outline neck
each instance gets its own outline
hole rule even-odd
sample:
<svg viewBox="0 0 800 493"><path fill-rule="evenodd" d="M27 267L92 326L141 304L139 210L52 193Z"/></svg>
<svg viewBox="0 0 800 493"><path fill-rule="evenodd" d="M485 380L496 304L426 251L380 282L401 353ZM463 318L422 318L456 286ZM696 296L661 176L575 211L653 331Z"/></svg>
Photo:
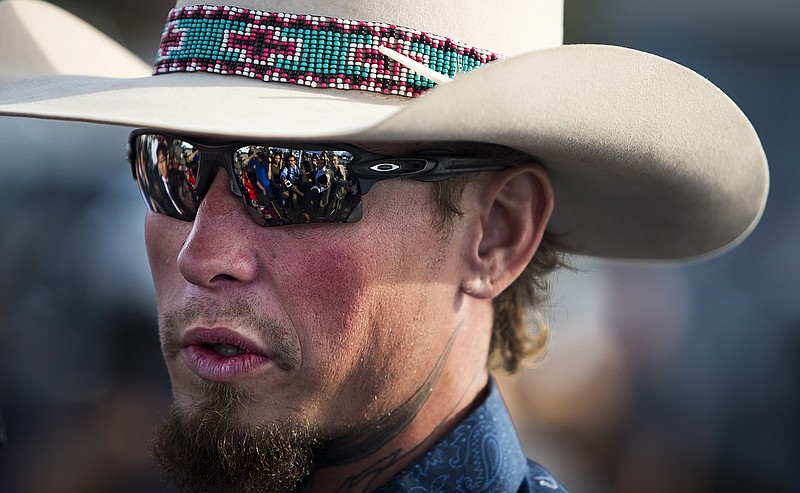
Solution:
<svg viewBox="0 0 800 493"><path fill-rule="evenodd" d="M476 375L470 382L469 389L465 390L446 412L431 412L423 407L413 420L391 439L381 446L365 455L359 453L359 458L351 460L344 459L344 454L338 456L339 464L321 466L315 473L306 491L310 493L337 492L371 492L383 485L411 464L466 417L470 411L479 405L484 399L488 375ZM342 440L350 440L354 443L371 444L371 435L379 441L385 438L385 434L374 427ZM355 452L354 447L347 450ZM391 426L395 423L387 423Z"/></svg>
<svg viewBox="0 0 800 493"><path fill-rule="evenodd" d="M307 488L308 493L335 492L367 492L374 491L416 460L435 443L442 438L483 401L489 374L484 365L477 366L468 362L480 361L480 355L463 354L464 346L470 349L484 346L468 339L475 334L465 334L460 323L452 333L445 349L416 391L395 410L352 433L327 442L316 458L316 470Z"/></svg>

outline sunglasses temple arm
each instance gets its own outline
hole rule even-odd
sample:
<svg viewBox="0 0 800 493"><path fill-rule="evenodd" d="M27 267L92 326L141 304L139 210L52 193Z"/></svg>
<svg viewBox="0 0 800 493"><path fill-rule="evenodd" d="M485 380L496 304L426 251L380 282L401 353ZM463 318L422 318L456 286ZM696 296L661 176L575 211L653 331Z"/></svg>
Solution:
<svg viewBox="0 0 800 493"><path fill-rule="evenodd" d="M416 181L431 182L443 180L459 174L501 170L510 166L506 163L483 158L457 157L453 158L442 158L434 169L413 177Z"/></svg>
<svg viewBox="0 0 800 493"><path fill-rule="evenodd" d="M379 178L375 178L359 177L360 190L362 195L366 195L371 188L376 182L391 178L404 177L412 178L418 181L427 182L432 182L444 180L459 174L501 170L510 167L507 163L497 161L483 158L468 158L437 158L437 163L435 167L426 171L396 175L389 175Z"/></svg>

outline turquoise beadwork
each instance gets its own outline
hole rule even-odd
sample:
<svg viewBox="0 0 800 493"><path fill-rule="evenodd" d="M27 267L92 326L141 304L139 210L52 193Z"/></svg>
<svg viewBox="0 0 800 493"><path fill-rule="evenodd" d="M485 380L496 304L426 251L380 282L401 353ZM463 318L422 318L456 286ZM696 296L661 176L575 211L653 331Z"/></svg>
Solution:
<svg viewBox="0 0 800 493"><path fill-rule="evenodd" d="M274 82L284 82L310 86L369 91L411 97L418 96L436 84L380 53L377 47L385 46L451 77L502 57L497 54L453 41L448 38L390 24L349 20L317 16L258 11L226 6L201 6L197 5L171 10L165 26L153 73L157 74L200 71L244 76Z"/></svg>

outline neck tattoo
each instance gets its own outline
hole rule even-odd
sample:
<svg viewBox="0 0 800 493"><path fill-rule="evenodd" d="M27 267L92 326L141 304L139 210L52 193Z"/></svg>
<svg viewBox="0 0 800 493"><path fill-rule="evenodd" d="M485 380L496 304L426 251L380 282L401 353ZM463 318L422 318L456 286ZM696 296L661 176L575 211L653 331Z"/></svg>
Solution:
<svg viewBox="0 0 800 493"><path fill-rule="evenodd" d="M393 439L413 421L430 396L443 371L448 356L463 322L459 323L453 331L444 349L426 378L410 397L398 407L384 416L363 427L356 433L325 442L324 447L315 458L315 464L318 468L334 466L349 463L370 455L385 445Z"/></svg>

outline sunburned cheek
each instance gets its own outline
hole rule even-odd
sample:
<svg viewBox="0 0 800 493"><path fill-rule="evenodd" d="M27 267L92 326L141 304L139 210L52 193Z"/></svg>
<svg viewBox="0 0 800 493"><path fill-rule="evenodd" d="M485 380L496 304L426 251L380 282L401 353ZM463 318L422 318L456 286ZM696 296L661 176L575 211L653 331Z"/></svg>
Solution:
<svg viewBox="0 0 800 493"><path fill-rule="evenodd" d="M289 305L302 308L292 314L295 324L301 328L307 370L335 386L349 380L348 375L358 374L365 367L373 366L376 358L384 361L389 355L387 350L388 344L382 334L397 324L394 318L401 316L402 306L396 287L404 281L399 278L398 267L386 261L382 254L370 254L366 248L353 248L358 242L344 241L305 252L302 258L303 268L283 279L295 302Z"/></svg>
<svg viewBox="0 0 800 493"><path fill-rule="evenodd" d="M302 335L304 373L315 388L309 395L317 396L323 401L347 402L348 413L359 417L377 404L374 399L387 389L387 378L397 374L390 369L405 365L397 361L401 354L395 347L403 344L404 331L396 330L408 309L404 309L397 290L397 274L390 272L390 267L374 258L370 260L364 257L363 252L341 251L332 248L313 252L303 258L308 268L304 276L294 276L291 287L293 293L303 293L304 303L294 304L303 307L303 313L295 312L296 324L303 324ZM329 416L331 420L337 421L337 416Z"/></svg>
<svg viewBox="0 0 800 493"><path fill-rule="evenodd" d="M325 249L305 253L302 258L303 267L298 273L285 281L290 285L291 293L299 294L304 298L303 303L294 303L294 306L302 306L305 313L300 315L312 317L311 323L323 330L313 331L315 336L334 339L343 337L356 318L367 315L362 313L372 281L368 269L350 253L333 249Z"/></svg>

